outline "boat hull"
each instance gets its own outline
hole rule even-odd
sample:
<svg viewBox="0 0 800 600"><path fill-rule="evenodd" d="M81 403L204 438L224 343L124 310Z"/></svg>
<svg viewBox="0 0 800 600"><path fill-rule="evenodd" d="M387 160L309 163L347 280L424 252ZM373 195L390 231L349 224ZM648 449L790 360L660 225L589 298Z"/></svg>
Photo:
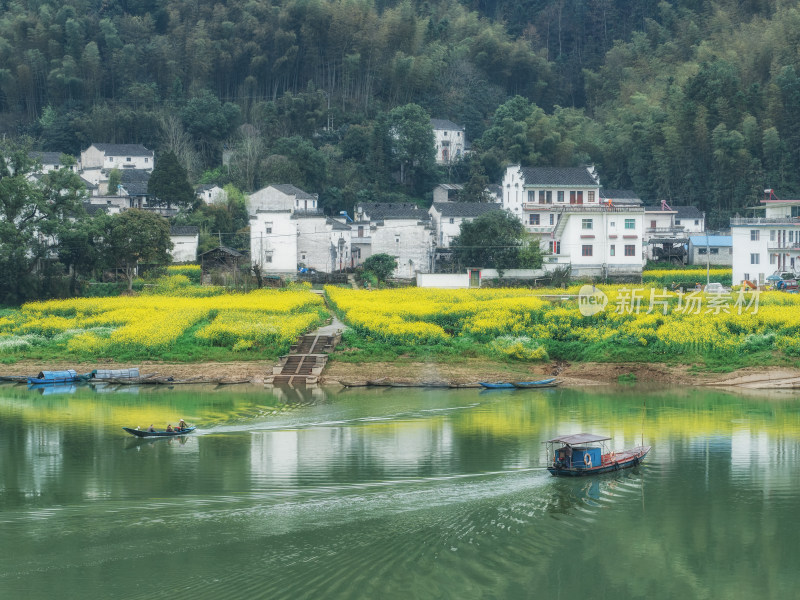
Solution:
<svg viewBox="0 0 800 600"><path fill-rule="evenodd" d="M479 382L482 387L489 389L507 389L554 386L555 377L536 381L520 382Z"/></svg>
<svg viewBox="0 0 800 600"><path fill-rule="evenodd" d="M604 457L602 464L597 466L588 468L584 467L562 467L552 466L546 468L554 476L564 476L577 477L601 474L634 467L640 464L644 459L651 448L649 445L645 447L638 447L617 453L607 459Z"/></svg>
<svg viewBox="0 0 800 600"><path fill-rule="evenodd" d="M122 427L125 431L137 437L143 438L148 437L173 437L186 434L191 433L196 429L194 425L185 429L168 432L163 430L152 432L145 430L134 429L126 427Z"/></svg>

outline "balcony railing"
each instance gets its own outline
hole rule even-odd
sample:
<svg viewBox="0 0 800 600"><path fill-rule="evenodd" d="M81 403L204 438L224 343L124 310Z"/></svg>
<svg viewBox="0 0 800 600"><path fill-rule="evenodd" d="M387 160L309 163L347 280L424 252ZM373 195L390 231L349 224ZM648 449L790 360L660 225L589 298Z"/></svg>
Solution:
<svg viewBox="0 0 800 600"><path fill-rule="evenodd" d="M777 218L755 217L751 218L733 217L730 220L730 226L772 225L787 225L800 226L800 217L781 217Z"/></svg>
<svg viewBox="0 0 800 600"><path fill-rule="evenodd" d="M685 232L685 228L682 226L677 226L673 227L650 227L646 228L646 232L656 234L664 234L683 235Z"/></svg>
<svg viewBox="0 0 800 600"><path fill-rule="evenodd" d="M360 237L352 237L351 240L351 244L371 244L371 237L369 236L362 236Z"/></svg>
<svg viewBox="0 0 800 600"><path fill-rule="evenodd" d="M768 250L774 250L790 252L800 252L800 243L796 242L792 243L788 243L775 241L769 241L767 245Z"/></svg>
<svg viewBox="0 0 800 600"><path fill-rule="evenodd" d="M548 234L552 232L555 226L556 225L532 225L526 224L525 227L528 233L543 233Z"/></svg>

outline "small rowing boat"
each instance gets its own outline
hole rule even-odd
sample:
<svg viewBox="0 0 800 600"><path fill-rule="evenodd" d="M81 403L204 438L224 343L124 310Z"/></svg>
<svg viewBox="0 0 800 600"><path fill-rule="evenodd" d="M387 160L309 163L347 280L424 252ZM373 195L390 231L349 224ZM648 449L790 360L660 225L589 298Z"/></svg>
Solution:
<svg viewBox="0 0 800 600"><path fill-rule="evenodd" d="M79 375L74 369L67 369L69 370L55 371L42 371L35 377L27 377L27 383L32 384L44 384L67 383L71 382L84 381L88 379L90 375Z"/></svg>
<svg viewBox="0 0 800 600"><path fill-rule="evenodd" d="M652 446L639 446L618 452L608 450L605 443L612 438L588 433L580 433L571 435L561 436L546 441L548 458L551 462L547 469L553 476L579 476L599 474L634 467L641 463Z"/></svg>
<svg viewBox="0 0 800 600"><path fill-rule="evenodd" d="M518 382L479 382L482 387L489 389L513 389L518 388L541 387L555 385L555 378L549 378L536 381Z"/></svg>
<svg viewBox="0 0 800 600"><path fill-rule="evenodd" d="M135 436L143 438L146 437L172 437L187 434L193 432L196 428L194 425L183 429L175 429L172 431L160 430L152 431L122 427L125 431Z"/></svg>

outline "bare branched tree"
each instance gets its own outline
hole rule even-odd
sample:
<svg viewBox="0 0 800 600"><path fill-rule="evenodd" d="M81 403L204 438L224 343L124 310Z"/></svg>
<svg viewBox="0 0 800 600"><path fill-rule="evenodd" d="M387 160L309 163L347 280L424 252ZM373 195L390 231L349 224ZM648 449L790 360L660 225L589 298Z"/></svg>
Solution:
<svg viewBox="0 0 800 600"><path fill-rule="evenodd" d="M194 180L200 168L200 158L195 148L191 137L185 129L179 117L175 115L162 114L159 120L160 130L160 146L161 152L173 152L181 164L186 170L191 180Z"/></svg>

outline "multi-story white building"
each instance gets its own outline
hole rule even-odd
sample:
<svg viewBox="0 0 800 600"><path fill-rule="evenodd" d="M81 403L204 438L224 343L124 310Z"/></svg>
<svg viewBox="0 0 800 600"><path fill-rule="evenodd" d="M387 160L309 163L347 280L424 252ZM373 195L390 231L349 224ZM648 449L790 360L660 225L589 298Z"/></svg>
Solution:
<svg viewBox="0 0 800 600"><path fill-rule="evenodd" d="M261 270L266 273L283 274L295 274L298 268L297 239L297 220L292 218L292 211L282 210L258 209L250 215L250 254L252 263L260 266Z"/></svg>
<svg viewBox="0 0 800 600"><path fill-rule="evenodd" d="M461 160L464 156L466 149L466 142L464 128L446 119L431 119L431 125L434 131L436 154L436 162L440 164L445 164L456 161Z"/></svg>
<svg viewBox="0 0 800 600"><path fill-rule="evenodd" d="M529 233L537 237L543 250L552 254L545 260L571 266L573 277L629 277L641 274L643 263L644 208L635 203L615 205L610 201L601 202L600 180L592 168L523 167L513 165L507 168L502 184L503 191L502 206L521 220Z"/></svg>
<svg viewBox="0 0 800 600"><path fill-rule="evenodd" d="M107 186L110 172L114 169L122 170L135 169L152 172L154 167L154 152L139 144L114 144L96 143L80 153L79 170L84 179L99 187L99 194L108 194ZM112 195L118 190L111 190Z"/></svg>
<svg viewBox="0 0 800 600"><path fill-rule="evenodd" d="M658 206L645 207L645 231L644 242L648 259L659 261L674 261L687 262L687 250L690 234L695 233L701 233L705 231L705 215L694 206L676 206L672 207L664 200Z"/></svg>
<svg viewBox="0 0 800 600"><path fill-rule="evenodd" d="M762 202L762 206L753 208L756 212L764 211L764 216L742 218L738 217L731 218L733 283L738 284L745 280L762 286L770 274L789 272L796 273L800 272L800 200L779 200L768 189L769 195Z"/></svg>
<svg viewBox="0 0 800 600"><path fill-rule="evenodd" d="M66 166L62 161L63 153L55 152L50 152L33 151L29 152L29 158L30 158L41 166L41 168L36 170L37 173L47 173L52 171L56 171ZM76 173L78 169L77 164L73 164L68 168Z"/></svg>
<svg viewBox="0 0 800 600"><path fill-rule="evenodd" d="M292 218L297 224L297 255L298 265L321 272L330 273L343 270L357 265L352 262L351 247L352 230L350 226L335 219L321 215L313 215L301 212L293 214Z"/></svg>
<svg viewBox="0 0 800 600"><path fill-rule="evenodd" d="M359 203L354 209L355 219L353 225L352 250L356 264L360 264L370 256L384 253L394 257L398 263L393 277L404 278L413 278L418 273L431 273L433 266L435 243L435 235L429 213L413 204L405 203Z"/></svg>

